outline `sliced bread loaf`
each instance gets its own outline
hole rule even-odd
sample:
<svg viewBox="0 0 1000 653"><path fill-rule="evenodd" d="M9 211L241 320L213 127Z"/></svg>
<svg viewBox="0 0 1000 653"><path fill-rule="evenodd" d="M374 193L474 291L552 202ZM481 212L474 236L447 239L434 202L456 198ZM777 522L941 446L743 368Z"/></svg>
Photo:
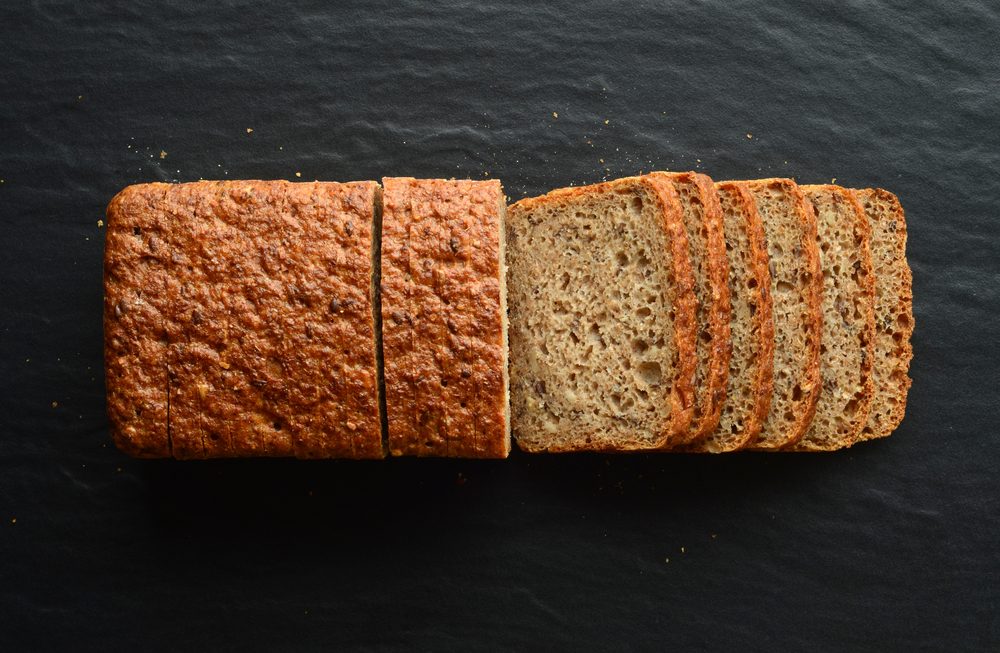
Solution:
<svg viewBox="0 0 1000 653"><path fill-rule="evenodd" d="M818 238L823 284L823 319L820 361L821 391L812 423L803 438L793 448L800 451L818 451L839 449L853 444L867 421L873 393L872 371L874 336L874 280L870 248L871 229L853 191L832 185L801 186L817 217Z"/></svg>
<svg viewBox="0 0 1000 653"><path fill-rule="evenodd" d="M499 181L385 178L382 230L381 309L383 320L384 377L389 446L392 455L504 458L508 455L510 443L508 414L504 232L505 198Z"/></svg>
<svg viewBox="0 0 1000 653"><path fill-rule="evenodd" d="M132 453L183 458L266 456L377 458L384 456L378 394L377 336L372 253L377 244L378 185L374 182L330 183L291 183L280 181L230 181L180 184L146 184L127 188L110 203L105 275L108 405L119 446Z"/></svg>
<svg viewBox="0 0 1000 653"><path fill-rule="evenodd" d="M752 195L763 223L768 252L774 326L774 358L773 391L769 413L753 447L757 449L774 449L793 445L799 441L812 421L820 389L819 359L822 319L822 280L819 265L816 216L795 182L789 179L774 178L740 182Z"/></svg>
<svg viewBox="0 0 1000 653"><path fill-rule="evenodd" d="M912 307L912 275L906 257L907 228L903 209L895 195L882 189L864 189L856 192L872 229L871 249L875 276L875 337L874 376L875 396L867 422L860 435L861 441L888 436L902 421L911 380L908 373L912 353L911 338L914 326Z"/></svg>
<svg viewBox="0 0 1000 653"><path fill-rule="evenodd" d="M716 185L723 215L725 244L728 256L728 285L731 302L731 351L725 399L718 426L704 439L684 447L682 451L719 453L738 450L746 447L756 439L767 416L773 390L774 330L766 242L762 223L752 195L747 189L735 182L722 182Z"/></svg>
<svg viewBox="0 0 1000 653"><path fill-rule="evenodd" d="M508 279L510 293L511 407L514 436L525 451L653 450L684 439L690 424L695 363L695 302L693 280L680 203L672 184L659 176L643 176L577 188L562 189L514 203L508 213Z"/></svg>
<svg viewBox="0 0 1000 653"><path fill-rule="evenodd" d="M689 248L697 301L696 326L696 367L692 421L684 440L690 442L699 440L714 430L718 424L725 397L730 351L730 295L727 280L728 269L722 212L714 184L708 176L691 172L676 173L654 172L652 174L670 182L679 197Z"/></svg>

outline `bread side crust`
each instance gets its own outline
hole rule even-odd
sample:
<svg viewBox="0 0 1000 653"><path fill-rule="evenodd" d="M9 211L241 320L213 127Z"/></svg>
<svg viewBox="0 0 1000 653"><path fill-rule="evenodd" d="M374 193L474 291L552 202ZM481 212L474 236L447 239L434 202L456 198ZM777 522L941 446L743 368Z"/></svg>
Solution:
<svg viewBox="0 0 1000 653"><path fill-rule="evenodd" d="M842 201L852 206L853 222L851 226L861 255L861 266L864 272L863 278L862 297L864 309L863 317L862 338L864 342L860 363L861 392L857 397L859 407L854 428L840 440L827 443L814 441L809 438L812 428L808 429L802 440L790 449L797 451L829 451L852 446L866 422L870 411L874 390L872 375L874 356L874 315L875 281L870 250L871 228L855 192L835 185L825 184L803 186L799 187L804 194L817 193L827 193L841 197Z"/></svg>
<svg viewBox="0 0 1000 653"><path fill-rule="evenodd" d="M795 220L801 232L799 242L804 269L809 276L803 297L805 306L806 351L801 366L800 384L803 394L795 405L796 418L781 440L764 444L759 441L749 448L756 450L771 450L790 447L799 442L812 422L815 413L820 390L820 369L819 365L822 322L822 278L817 241L817 221L811 206L805 199L794 180L782 178L739 181L750 191L759 188L776 187L791 198Z"/></svg>
<svg viewBox="0 0 1000 653"><path fill-rule="evenodd" d="M907 229L905 213L896 195L882 188L856 190L859 201L864 202L870 196L889 204L891 208L891 219L895 221L897 260L900 267L901 285L897 308L897 313L906 317L906 324L902 326L895 325L901 336L893 356L895 360L895 381L875 388L875 398L869 420L859 437L860 441L888 437L898 426L904 418L908 392L913 380L908 373L913 354L911 339L915 326L912 302L912 273L906 257ZM884 401L887 395L895 397L897 402L886 421L876 419L878 411L874 410L874 405ZM878 219L876 215L866 212L866 218L873 221ZM881 356L885 353L877 349L877 355Z"/></svg>
<svg viewBox="0 0 1000 653"><path fill-rule="evenodd" d="M703 227L705 233L706 275L710 296L705 303L697 296L696 331L701 329L697 316L701 315L710 336L710 344L706 347L701 337L696 337L696 371L700 364L703 371L702 385L694 387L695 401L692 422L685 436L686 443L701 440L718 425L725 397L730 351L730 300L728 284L728 267L721 205L713 182L708 176L693 172L671 173L657 171L650 175L670 181L679 195L681 186L686 185L693 187L701 208L701 218L698 224L688 224L682 210L682 219L689 242L689 254L693 270L695 253L690 248L692 231Z"/></svg>
<svg viewBox="0 0 1000 653"><path fill-rule="evenodd" d="M501 246L503 192L499 181L386 178L383 182L382 299L384 368L389 447L392 455L486 458L504 458L509 452L504 365Z"/></svg>
<svg viewBox="0 0 1000 653"><path fill-rule="evenodd" d="M760 431L769 411L773 387L774 328L767 251L763 225L754 200L748 190L736 182L727 181L715 183L716 188L733 194L742 208L742 213L745 217L749 244L749 263L748 276L757 282L754 288L740 288L739 292L755 294L751 303L758 308L752 315L753 332L757 334L754 380L751 390L753 398L751 411L743 418L744 427L737 438L732 438L729 434L709 433L707 438L677 450L692 453L722 453L739 450L747 447L753 443Z"/></svg>
<svg viewBox="0 0 1000 653"><path fill-rule="evenodd" d="M643 186L658 203L661 226L668 237L676 290L672 302L675 315L674 326L674 346L677 356L675 377L672 381L670 399L671 417L661 430L650 449L658 449L685 436L692 420L695 364L695 306L694 283L680 203L672 183L647 175L619 179L592 185L557 189L541 196L522 199L508 207L508 211L515 219L518 214L531 212L549 205L570 201L592 194L627 191L636 186ZM546 447L536 446L518 440L518 446L528 452L549 452L592 451L619 452L620 448L601 448L588 445L550 446Z"/></svg>

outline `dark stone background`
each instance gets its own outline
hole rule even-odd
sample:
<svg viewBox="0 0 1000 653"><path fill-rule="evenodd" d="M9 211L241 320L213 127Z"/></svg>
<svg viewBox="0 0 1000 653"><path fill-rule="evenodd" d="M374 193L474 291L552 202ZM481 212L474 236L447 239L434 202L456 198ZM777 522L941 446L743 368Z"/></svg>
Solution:
<svg viewBox="0 0 1000 653"><path fill-rule="evenodd" d="M602 2L522 3L492 8L473 2L300 3L296 8L252 2L11 2L0 3L0 643L5 650L601 649L606 650L997 650L1000 644L997 346L1000 126L1000 12L994 2ZM132 182L213 178L363 179L386 175L500 177L511 197L653 169L699 169L719 179L785 175L804 181L890 188L907 207L917 323L909 413L895 437L831 455L635 456L513 456L505 462L394 460L379 463L278 461L142 462L125 458L109 444L102 379L101 266L103 208L117 190Z"/></svg>

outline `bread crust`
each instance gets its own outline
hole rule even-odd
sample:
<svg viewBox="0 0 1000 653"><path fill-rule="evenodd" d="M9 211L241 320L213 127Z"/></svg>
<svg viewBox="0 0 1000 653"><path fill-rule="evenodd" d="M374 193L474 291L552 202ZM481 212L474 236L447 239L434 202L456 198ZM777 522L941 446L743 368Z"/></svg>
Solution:
<svg viewBox="0 0 1000 653"><path fill-rule="evenodd" d="M509 454L510 441L507 411L505 317L503 302L502 234L505 203L500 181L387 178L383 180L382 293L384 372L389 445L392 455L503 458Z"/></svg>
<svg viewBox="0 0 1000 653"><path fill-rule="evenodd" d="M694 391L696 322L695 318L696 306L693 273L689 256L689 249L681 211L680 201L671 181L653 175L624 178L587 186L556 189L544 195L520 200L510 207L510 213L534 211L548 204L571 201L592 194L624 192L638 185L644 187L658 204L657 214L661 216L661 227L667 235L672 261L675 290L672 305L674 312L674 340L676 376L673 380L670 394L671 416L650 448L657 449L678 441L686 436L693 415ZM613 452L621 449L597 447L587 444L558 445L534 447L519 440L518 446L529 452L607 451Z"/></svg>
<svg viewBox="0 0 1000 653"><path fill-rule="evenodd" d="M739 287L738 293L750 294L746 302L757 309L751 312L751 332L756 335L753 378L751 386L752 400L750 410L739 420L744 428L737 434L714 431L702 440L677 450L692 453L723 453L743 449L753 443L760 431L769 411L773 387L774 329L767 248L762 221L753 198L748 190L736 182L728 181L715 183L716 190L731 194L739 206L744 217L748 242L748 257L747 276L754 281L751 287ZM731 294L730 303L736 300Z"/></svg>
<svg viewBox="0 0 1000 653"><path fill-rule="evenodd" d="M862 286L861 297L863 310L861 331L862 355L859 362L861 389L855 396L858 406L856 421L852 430L839 440L821 441L810 437L813 429L808 429L802 440L789 449L796 451L828 451L848 447L855 443L867 421L874 394L873 376L875 321L875 280L870 249L871 237L871 228L855 191L831 184L800 186L801 191L808 197L825 193L830 194L852 207L853 221L851 225L860 256L860 268L858 277ZM823 400L821 391L819 401Z"/></svg>
<svg viewBox="0 0 1000 653"><path fill-rule="evenodd" d="M800 231L798 243L806 284L803 290L805 351L800 366L801 371L796 377L801 390L801 397L795 401L793 423L779 436L765 443L759 438L750 448L757 450L771 450L791 447L799 442L812 422L815 413L820 390L820 353L822 322L822 275L818 253L816 216L811 206L805 199L794 180L782 177L738 182L752 193L757 190L775 189L790 197L796 223Z"/></svg>
<svg viewBox="0 0 1000 653"><path fill-rule="evenodd" d="M269 456L377 458L384 457L378 402L371 259L375 204L378 192L376 182L328 183L293 183L281 181L230 181L181 184L146 184L125 189L109 206L109 232L128 233L139 223L155 223L159 265L151 273L129 278L130 287L156 288L161 325L123 324L109 308L123 293L106 278L106 353L117 356L113 338L125 334L133 342L160 343L156 355L137 364L167 371L148 386L123 383L110 374L118 362L109 365L109 411L117 433L123 433L122 413L135 398L154 393L166 395L167 449L160 445L154 453L182 458ZM137 265L135 253L110 238L106 246L119 265ZM125 439L146 452L145 441L137 436Z"/></svg>
<svg viewBox="0 0 1000 653"><path fill-rule="evenodd" d="M682 211L689 243L689 255L694 268L693 231L701 229L707 260L705 274L709 295L706 302L696 291L696 329L700 330L704 323L709 339L707 344L700 333L696 340L696 378L692 422L685 436L687 443L703 439L717 427L726 395L731 348L730 333L730 298L728 282L728 262L724 232L722 210L714 183L708 175L692 172L653 172L653 176L670 181L679 195L682 186L691 186L701 208L700 220L690 222ZM702 377L698 384L697 372L700 368Z"/></svg>
<svg viewBox="0 0 1000 653"><path fill-rule="evenodd" d="M865 206L876 201L886 204L889 208L884 216L877 211L865 209L866 218L874 229L882 228L887 232L895 235L894 250L894 261L898 267L899 294L887 301L896 305L890 312L896 317L889 323L880 325L876 318L875 360L890 360L892 365L886 370L874 373L875 380L874 397L868 422L859 435L859 441L887 437L895 430L904 418L908 392L912 382L908 372L913 353L911 339L915 325L912 302L912 273L906 257L907 229L905 213L896 195L881 188L869 188L855 191L860 202ZM885 275L876 274L876 286L886 282Z"/></svg>

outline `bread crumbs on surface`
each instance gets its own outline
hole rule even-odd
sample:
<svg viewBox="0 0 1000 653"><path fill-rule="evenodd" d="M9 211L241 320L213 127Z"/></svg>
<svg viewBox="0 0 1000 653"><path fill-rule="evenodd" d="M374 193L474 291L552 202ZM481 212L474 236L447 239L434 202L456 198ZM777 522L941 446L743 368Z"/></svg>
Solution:
<svg viewBox="0 0 1000 653"><path fill-rule="evenodd" d="M15 524L17 523L17 519L16 517L12 517L10 521L11 524Z"/></svg>
<svg viewBox="0 0 1000 653"><path fill-rule="evenodd" d="M166 151L162 150L161 150L159 154L159 158L161 159L165 159L166 158L168 154Z"/></svg>
<svg viewBox="0 0 1000 653"><path fill-rule="evenodd" d="M608 125L610 121L608 120L610 119L605 119L604 122L605 125Z"/></svg>
<svg viewBox="0 0 1000 653"><path fill-rule="evenodd" d="M558 113L556 112L552 112L552 115L553 119L558 119Z"/></svg>
<svg viewBox="0 0 1000 653"><path fill-rule="evenodd" d="M752 139L753 137L753 135L752 134L748 132L746 135L747 139Z"/></svg>
<svg viewBox="0 0 1000 653"><path fill-rule="evenodd" d="M253 133L254 129L252 128L246 128L246 132L248 135Z"/></svg>
<svg viewBox="0 0 1000 653"><path fill-rule="evenodd" d="M295 172L295 176L300 178L302 176L301 172Z"/></svg>
<svg viewBox="0 0 1000 653"><path fill-rule="evenodd" d="M51 406L53 409L58 407L58 402L56 401L52 401L51 404Z"/></svg>
<svg viewBox="0 0 1000 653"><path fill-rule="evenodd" d="M837 178L836 177L832 177L834 178L831 178L831 184L835 184L837 182Z"/></svg>
<svg viewBox="0 0 1000 653"><path fill-rule="evenodd" d="M668 557L665 558L665 563L669 563L670 562L670 558Z"/></svg>
<svg viewBox="0 0 1000 653"><path fill-rule="evenodd" d="M680 551L682 554L686 553L686 549L683 545L681 548L680 546Z"/></svg>
<svg viewBox="0 0 1000 653"><path fill-rule="evenodd" d="M97 221L97 225L100 229L101 228L104 226L104 222L102 219L98 219Z"/></svg>

